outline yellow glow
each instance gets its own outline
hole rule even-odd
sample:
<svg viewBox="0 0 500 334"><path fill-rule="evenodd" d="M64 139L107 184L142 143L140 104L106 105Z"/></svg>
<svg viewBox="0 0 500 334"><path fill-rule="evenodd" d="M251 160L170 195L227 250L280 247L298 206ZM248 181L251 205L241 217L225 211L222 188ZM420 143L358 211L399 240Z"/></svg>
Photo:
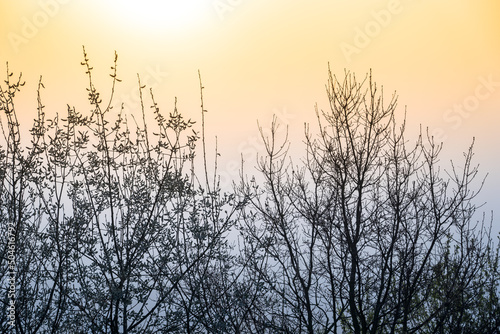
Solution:
<svg viewBox="0 0 500 334"><path fill-rule="evenodd" d="M220 170L226 180L237 177L241 154L249 151L260 140L256 119L266 128L276 111L287 123L293 148L302 149L304 121L315 125L314 104L327 111L328 103L324 87L328 62L334 73L341 77L345 68L361 78L371 68L377 83L384 86L387 98L395 89L399 95L399 113L408 105L408 131L418 132L419 127L442 130L446 147L459 151L468 145L472 136L477 136L478 161L482 161L483 170L493 172L498 169L498 125L500 121L500 0L466 1L447 0L435 1L385 0L359 1L219 0L34 0L30 1L0 1L0 80L4 80L6 60L14 74L21 72L28 85L22 89L24 105L18 109L24 124L31 122L36 112L36 85L41 74L47 88L42 93L47 113L65 112L66 103L85 109L87 80L80 62L84 44L94 69L94 79L103 93L109 92L109 70L115 50L119 53L118 75L123 81L117 87L115 102L137 106L137 74L153 89L159 106L165 113L172 108L174 97L178 97L179 111L199 121L199 92L197 69L202 71L205 107L209 112L206 119L207 138L219 138ZM474 110L455 109L474 98L480 80L489 80L487 99L481 99ZM500 177L489 178L484 190L494 198L500 185ZM348 57L344 45L350 46ZM492 208L500 206L497 199Z"/></svg>
<svg viewBox="0 0 500 334"><path fill-rule="evenodd" d="M203 20L206 13L206 7L209 1L205 0L123 0L112 0L107 2L109 6L112 6L112 10L121 21L122 24L129 24L152 33L151 29L178 29L185 30L196 26Z"/></svg>

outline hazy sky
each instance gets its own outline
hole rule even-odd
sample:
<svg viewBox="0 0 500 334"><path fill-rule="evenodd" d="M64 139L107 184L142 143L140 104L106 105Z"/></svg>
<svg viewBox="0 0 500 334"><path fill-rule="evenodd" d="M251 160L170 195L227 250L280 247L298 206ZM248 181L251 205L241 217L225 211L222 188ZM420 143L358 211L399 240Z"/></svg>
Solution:
<svg viewBox="0 0 500 334"><path fill-rule="evenodd" d="M41 74L46 87L43 93L47 113L65 112L67 103L81 110L89 109L85 90L87 81L81 62L83 44L93 65L98 88L104 95L110 91L109 75L115 50L119 53L118 77L124 81L118 87L116 104L124 103L127 108L137 108L137 72L148 86L153 86L161 108L166 112L171 110L176 96L180 111L199 121L199 95L198 68L203 78L208 137L218 137L221 158L219 169L224 179L236 176L240 153L252 157L259 147L256 119L266 128L275 112L289 127L294 151L302 149L303 123L314 121L314 104L323 109L328 107L324 86L329 62L333 72L341 77L345 68L361 78L371 69L378 84L383 85L387 97L397 90L400 116L407 106L408 133L416 133L421 123L444 142L443 165L447 167L449 157L459 161L475 135L476 139L476 162L480 163L483 174L490 173L481 198L489 203L484 209L500 208L499 136L500 114L500 2L496 0L421 0L357 1L335 0L308 1L292 0L162 0L64 0L16 1L0 0L0 73L4 73L6 60L14 74L22 71L27 84L18 101L23 123L27 127L36 113L36 82Z"/></svg>

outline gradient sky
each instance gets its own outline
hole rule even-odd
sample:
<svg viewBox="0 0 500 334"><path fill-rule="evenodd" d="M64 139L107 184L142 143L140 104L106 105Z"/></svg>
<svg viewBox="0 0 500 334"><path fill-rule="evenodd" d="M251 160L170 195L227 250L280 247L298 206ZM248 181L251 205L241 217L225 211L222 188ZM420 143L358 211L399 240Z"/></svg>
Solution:
<svg viewBox="0 0 500 334"><path fill-rule="evenodd" d="M401 116L407 106L408 135L416 134L420 126L427 127L444 142L443 165L447 168L449 158L459 161L475 135L476 141L476 160L483 174L490 173L479 201L489 201L484 210L500 209L499 135L500 115L500 2L496 0L417 0L363 1L330 0L312 1L290 0L185 0L181 1L65 0L15 1L0 0L0 73L4 73L6 60L14 73L22 72L27 85L19 96L18 107L23 122L27 127L36 113L36 84L41 74L45 85L43 96L47 113L65 112L67 103L83 110L88 107L85 89L87 82L81 63L84 44L93 67L98 89L105 95L110 89L109 75L115 50L119 53L118 77L124 81L119 85L115 102L133 108L137 107L137 72L146 84L153 86L160 106L165 112L172 110L174 97L178 97L178 110L199 121L199 95L198 68L202 74L207 121L207 133L210 138L217 136L221 155L219 169L224 180L237 176L237 166L242 153L249 157L259 150L257 122L267 128L274 112L289 126L293 150L301 151L304 122L314 122L314 104L323 109L328 107L325 87L329 62L333 72L341 77L345 68L361 78L371 69L376 83L383 85L387 98L395 91L399 94L399 111Z"/></svg>

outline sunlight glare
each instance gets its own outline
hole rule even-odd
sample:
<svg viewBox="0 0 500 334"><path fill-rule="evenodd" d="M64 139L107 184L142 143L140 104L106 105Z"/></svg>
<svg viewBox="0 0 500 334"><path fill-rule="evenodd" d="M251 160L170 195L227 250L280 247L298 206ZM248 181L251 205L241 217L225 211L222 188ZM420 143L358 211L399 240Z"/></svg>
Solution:
<svg viewBox="0 0 500 334"><path fill-rule="evenodd" d="M125 24L133 22L142 29L148 29L152 28L157 29L166 28L180 30L185 30L193 27L199 25L206 15L211 1L205 0L134 0L112 0L113 11L119 14L119 17L125 20Z"/></svg>

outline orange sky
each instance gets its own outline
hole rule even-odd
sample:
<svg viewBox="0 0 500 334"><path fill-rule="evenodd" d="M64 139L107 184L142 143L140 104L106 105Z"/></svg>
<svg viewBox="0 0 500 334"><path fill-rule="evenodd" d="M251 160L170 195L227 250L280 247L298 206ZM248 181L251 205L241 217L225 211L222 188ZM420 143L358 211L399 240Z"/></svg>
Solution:
<svg viewBox="0 0 500 334"><path fill-rule="evenodd" d="M313 120L315 102L322 108L327 108L325 89L328 61L334 73L341 75L346 68L361 77L372 67L375 80L383 86L388 97L395 89L399 95L400 112L407 106L409 132L414 133L420 124L427 126L443 139L445 146L443 159L458 158L476 136L476 161L481 163L481 171L490 173L482 198L490 203L486 209L500 208L499 140L500 108L500 3L496 0L406 0L372 1L321 0L315 1L287 0L194 0L172 1L150 0L64 0L14 1L0 0L0 73L4 73L6 60L14 73L22 71L27 84L18 101L23 120L27 123L34 117L38 76L43 75L46 88L43 93L47 113L64 112L68 103L82 109L87 108L84 70L80 63L84 44L94 68L99 88L105 93L109 91L109 73L115 49L119 55L119 76L123 81L118 88L117 101L136 108L136 73L140 74L144 82L154 87L160 106L166 111L171 110L175 95L181 112L199 120L198 68L202 74L206 107L209 111L207 122L209 137L217 135L222 156L219 168L226 177L237 176L236 166L241 152L251 156L255 149L254 138L258 135L256 119L266 126L277 111L290 127L293 148L300 149L304 122Z"/></svg>

